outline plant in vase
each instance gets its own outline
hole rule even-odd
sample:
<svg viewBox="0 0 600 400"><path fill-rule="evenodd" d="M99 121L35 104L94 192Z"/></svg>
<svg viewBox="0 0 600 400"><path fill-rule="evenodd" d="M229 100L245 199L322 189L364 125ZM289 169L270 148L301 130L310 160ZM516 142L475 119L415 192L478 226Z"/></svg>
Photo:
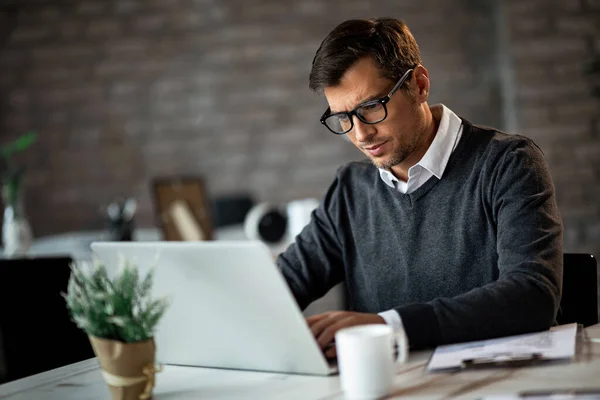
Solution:
<svg viewBox="0 0 600 400"><path fill-rule="evenodd" d="M105 265L96 259L92 264L72 265L67 294L64 295L71 317L78 327L87 333L94 351L100 363L104 379L108 386L113 400L142 400L151 398L154 385L155 359L154 329L169 305L166 299L154 299L150 298L153 279L153 269L142 278L134 264L122 258L118 274L112 280L108 275Z"/></svg>
<svg viewBox="0 0 600 400"><path fill-rule="evenodd" d="M25 167L17 167L14 163L12 159L14 155L27 149L36 141L37 137L36 133L31 132L20 137L12 142L0 147L0 157L2 172L2 197L4 205L4 210L2 230L2 239L4 247L4 254L10 256L24 254L32 244L32 236L31 229L26 217L24 210L22 190L25 171Z"/></svg>

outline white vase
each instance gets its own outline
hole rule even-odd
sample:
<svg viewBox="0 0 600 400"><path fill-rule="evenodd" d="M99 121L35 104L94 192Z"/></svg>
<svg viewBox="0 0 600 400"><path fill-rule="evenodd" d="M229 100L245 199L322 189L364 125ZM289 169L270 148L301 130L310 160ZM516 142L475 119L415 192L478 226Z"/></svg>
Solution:
<svg viewBox="0 0 600 400"><path fill-rule="evenodd" d="M17 257L26 254L32 244L33 238L31 228L24 211L24 206L22 184L22 176L18 176L11 181L4 182L2 186L2 197L5 208L4 210L2 228L3 257Z"/></svg>
<svg viewBox="0 0 600 400"><path fill-rule="evenodd" d="M4 256L9 257L20 256L26 254L32 243L32 233L29 223L23 214L15 212L15 208L11 205L5 206L2 230L2 239Z"/></svg>

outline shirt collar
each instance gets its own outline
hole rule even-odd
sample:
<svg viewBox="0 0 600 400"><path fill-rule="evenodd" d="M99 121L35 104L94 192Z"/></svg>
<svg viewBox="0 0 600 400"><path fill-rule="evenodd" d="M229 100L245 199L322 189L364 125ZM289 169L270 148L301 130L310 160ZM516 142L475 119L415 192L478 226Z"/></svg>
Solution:
<svg viewBox="0 0 600 400"><path fill-rule="evenodd" d="M398 182L399 181L389 170L381 168L379 168L379 173L380 177L384 182L384 183L393 188L395 188L395 186L394 182Z"/></svg>
<svg viewBox="0 0 600 400"><path fill-rule="evenodd" d="M431 106L432 110L439 108L441 109L441 117L437 132L430 146L425 154L419 162L410 169L419 166L426 169L439 179L441 178L451 155L456 145L456 141L462 122L458 116L443 104L439 104ZM379 171L381 179L390 187L395 187L394 183L399 181L391 171L379 168Z"/></svg>

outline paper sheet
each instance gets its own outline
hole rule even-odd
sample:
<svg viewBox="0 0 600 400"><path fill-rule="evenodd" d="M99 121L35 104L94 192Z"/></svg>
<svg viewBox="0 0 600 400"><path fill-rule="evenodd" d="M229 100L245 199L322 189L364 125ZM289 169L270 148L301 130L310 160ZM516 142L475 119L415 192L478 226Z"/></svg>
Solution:
<svg viewBox="0 0 600 400"><path fill-rule="evenodd" d="M553 400L598 400L600 396L600 391L598 391L587 393L577 393L577 391L561 390L549 391L547 393L535 395L536 394L518 395L519 394L511 395L493 395L482 397L481 400Z"/></svg>
<svg viewBox="0 0 600 400"><path fill-rule="evenodd" d="M574 358L577 324L570 324L554 327L548 331L537 333L514 336L481 341L464 343L452 345L440 346L436 349L428 365L428 371L444 369L461 368L463 360L489 358L494 358L500 361L504 359L510 359L511 356L541 354L542 359L569 359Z"/></svg>

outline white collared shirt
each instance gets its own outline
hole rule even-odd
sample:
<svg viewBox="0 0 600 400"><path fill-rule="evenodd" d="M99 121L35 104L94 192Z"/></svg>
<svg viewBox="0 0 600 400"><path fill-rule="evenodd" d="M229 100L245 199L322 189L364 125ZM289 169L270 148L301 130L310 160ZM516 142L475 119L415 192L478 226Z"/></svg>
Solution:
<svg viewBox="0 0 600 400"><path fill-rule="evenodd" d="M431 106L431 109L441 108L442 113L437 132L430 146L427 151L418 163L408 169L408 181L405 182L395 177L391 171L384 169L379 169L380 178L389 186L396 189L399 193L408 194L414 192L433 176L438 179L442 179L443 174L448 163L450 156L455 149L461 137L463 129L461 119L453 112L448 108L442 104ZM401 329L403 325L399 313L393 309L378 314L395 330Z"/></svg>
<svg viewBox="0 0 600 400"><path fill-rule="evenodd" d="M458 116L443 104L431 106L431 109L441 108L442 114L436 135L427 151L420 161L408 170L408 182L405 182L395 177L391 171L384 169L379 169L381 179L389 186L395 188L401 193L407 194L413 192L421 186L430 178L434 176L441 179L450 157L457 145L462 134L462 121Z"/></svg>

